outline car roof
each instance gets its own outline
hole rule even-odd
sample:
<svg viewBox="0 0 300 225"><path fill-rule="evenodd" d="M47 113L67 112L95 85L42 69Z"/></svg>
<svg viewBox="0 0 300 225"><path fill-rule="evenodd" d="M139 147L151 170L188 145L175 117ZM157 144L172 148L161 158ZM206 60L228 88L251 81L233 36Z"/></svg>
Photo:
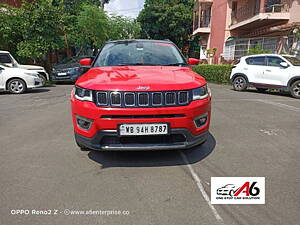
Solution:
<svg viewBox="0 0 300 225"><path fill-rule="evenodd" d="M108 43L120 43L125 42L123 43L128 42L153 42L168 43L175 44L172 41L168 40L160 40L144 39L125 39L123 40L112 40L105 42Z"/></svg>
<svg viewBox="0 0 300 225"><path fill-rule="evenodd" d="M10 53L8 51L4 51L0 50L0 53Z"/></svg>
<svg viewBox="0 0 300 225"><path fill-rule="evenodd" d="M286 56L295 57L291 55L287 55L273 54L269 53L267 54L255 54L241 57L244 58L252 57L267 56Z"/></svg>

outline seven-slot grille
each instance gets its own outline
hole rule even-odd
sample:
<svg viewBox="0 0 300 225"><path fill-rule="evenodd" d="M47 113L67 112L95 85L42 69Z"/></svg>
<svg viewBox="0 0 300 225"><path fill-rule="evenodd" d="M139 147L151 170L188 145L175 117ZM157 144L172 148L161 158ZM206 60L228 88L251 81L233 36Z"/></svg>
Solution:
<svg viewBox="0 0 300 225"><path fill-rule="evenodd" d="M192 95L191 94L191 90L185 90L181 91L176 91L154 92L119 92L115 91L109 92L100 91L96 92L95 97L97 106L104 107L128 107L126 108L135 107L166 107L187 105L190 103Z"/></svg>

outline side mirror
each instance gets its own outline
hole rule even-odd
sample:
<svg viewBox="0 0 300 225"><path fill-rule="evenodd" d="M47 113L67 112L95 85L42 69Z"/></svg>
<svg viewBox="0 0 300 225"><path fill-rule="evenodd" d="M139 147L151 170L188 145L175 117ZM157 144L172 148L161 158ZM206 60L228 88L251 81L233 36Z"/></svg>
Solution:
<svg viewBox="0 0 300 225"><path fill-rule="evenodd" d="M284 68L290 67L289 66L287 62L282 62L281 61L280 66Z"/></svg>
<svg viewBox="0 0 300 225"><path fill-rule="evenodd" d="M189 58L188 60L188 64L191 65L198 65L200 62L200 60L193 58Z"/></svg>
<svg viewBox="0 0 300 225"><path fill-rule="evenodd" d="M84 58L79 61L79 62L81 66L91 66L92 64L92 59L90 58Z"/></svg>

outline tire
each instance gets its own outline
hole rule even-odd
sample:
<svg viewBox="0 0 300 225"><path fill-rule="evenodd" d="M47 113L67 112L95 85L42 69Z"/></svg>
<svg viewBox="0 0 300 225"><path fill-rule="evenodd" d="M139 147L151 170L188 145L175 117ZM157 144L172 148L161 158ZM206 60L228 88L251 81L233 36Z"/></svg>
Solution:
<svg viewBox="0 0 300 225"><path fill-rule="evenodd" d="M47 81L46 77L43 75L39 75L39 76L42 80L42 86L45 86Z"/></svg>
<svg viewBox="0 0 300 225"><path fill-rule="evenodd" d="M23 80L19 79L15 78L17 79L14 79L10 80L7 86L8 87L8 91L13 94L20 94L24 93L27 89L26 84Z"/></svg>
<svg viewBox="0 0 300 225"><path fill-rule="evenodd" d="M290 92L293 97L296 98L300 99L300 80L295 81L292 85L291 84Z"/></svg>
<svg viewBox="0 0 300 225"><path fill-rule="evenodd" d="M267 91L267 88L256 88L258 92L259 92L263 93Z"/></svg>
<svg viewBox="0 0 300 225"><path fill-rule="evenodd" d="M83 146L76 141L77 146L79 147L81 151L90 151L90 149Z"/></svg>
<svg viewBox="0 0 300 225"><path fill-rule="evenodd" d="M243 91L247 89L248 85L248 83L245 77L241 76L237 76L233 81L233 86L234 90L239 91Z"/></svg>

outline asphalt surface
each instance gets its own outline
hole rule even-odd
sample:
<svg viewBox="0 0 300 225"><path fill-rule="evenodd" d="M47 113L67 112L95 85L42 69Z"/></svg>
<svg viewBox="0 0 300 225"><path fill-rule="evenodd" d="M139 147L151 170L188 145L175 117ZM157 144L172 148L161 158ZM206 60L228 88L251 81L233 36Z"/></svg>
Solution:
<svg viewBox="0 0 300 225"><path fill-rule="evenodd" d="M300 100L294 99L284 94L261 94L254 91L236 92L229 86L211 84L213 95L213 114L209 140L203 145L187 151L145 152L80 152L74 142L69 100L72 85L60 85L38 89L22 95L12 95L0 92L0 225L39 225L43 224L56 225L66 224L157 225L239 224L244 225L299 224L300 153ZM199 179L206 193L210 197L210 178L217 176L258 176L266 178L266 205L213 205L221 220L217 217L199 189L191 172L191 167ZM69 215L69 210L121 210L125 215ZM58 215L32 215L32 210L50 210ZM16 209L30 210L30 215L13 215Z"/></svg>

